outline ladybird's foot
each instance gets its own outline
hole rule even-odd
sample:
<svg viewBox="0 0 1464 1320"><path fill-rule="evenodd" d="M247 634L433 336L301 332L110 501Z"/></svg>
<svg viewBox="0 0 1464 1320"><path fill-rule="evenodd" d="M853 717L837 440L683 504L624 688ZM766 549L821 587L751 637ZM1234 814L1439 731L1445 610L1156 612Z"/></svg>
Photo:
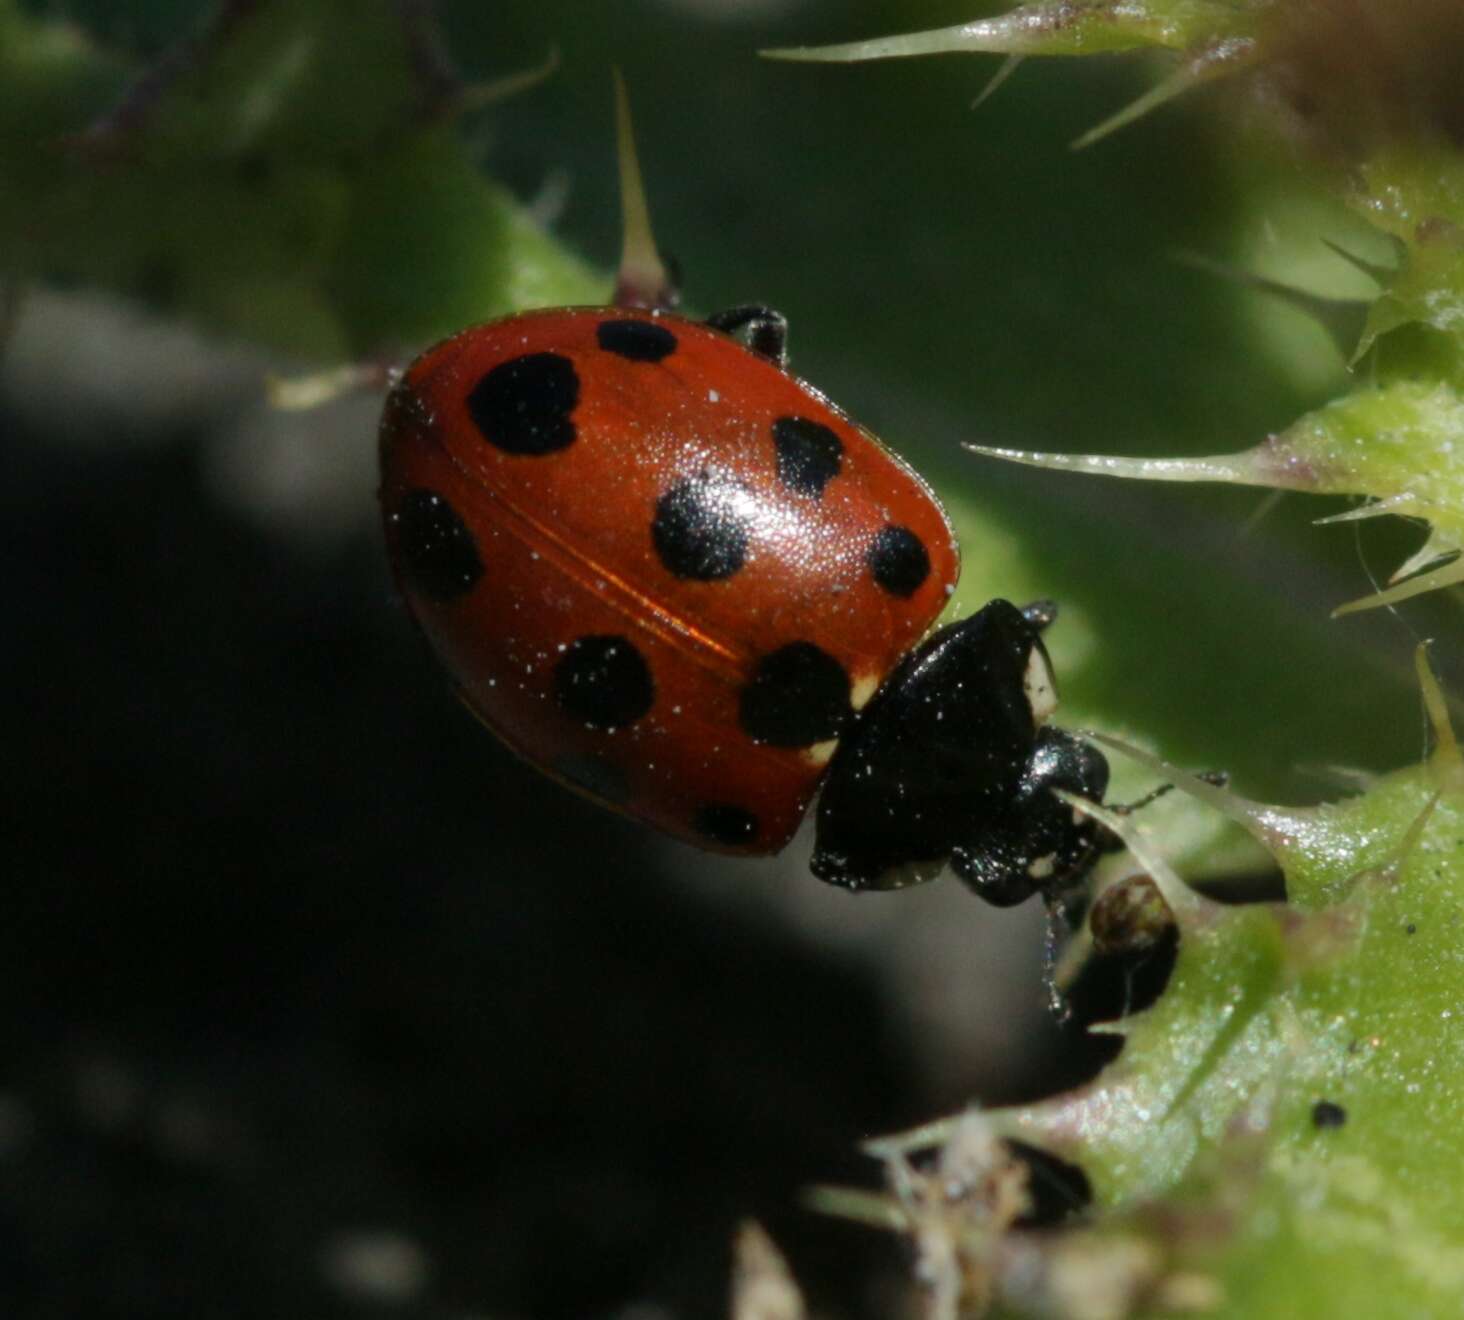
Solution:
<svg viewBox="0 0 1464 1320"><path fill-rule="evenodd" d="M751 351L781 367L786 367L788 360L787 348L788 326L786 318L777 310L761 304L745 304L730 308L707 318L706 325L738 338Z"/></svg>

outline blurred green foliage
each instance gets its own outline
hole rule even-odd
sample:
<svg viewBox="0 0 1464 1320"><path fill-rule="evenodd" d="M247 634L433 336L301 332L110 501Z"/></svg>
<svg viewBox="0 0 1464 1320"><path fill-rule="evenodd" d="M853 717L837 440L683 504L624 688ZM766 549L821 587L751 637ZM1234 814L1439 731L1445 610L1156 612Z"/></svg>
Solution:
<svg viewBox="0 0 1464 1320"><path fill-rule="evenodd" d="M1402 424L1366 393L1325 409L1353 383L1337 347L1293 309L1174 260L1185 251L1301 280L1323 295L1358 296L1359 272L1324 243L1375 256L1380 242L1317 170L1265 140L1236 92L1210 86L1078 154L1067 145L1142 91L1148 71L1134 63L1027 65L976 112L969 105L996 67L990 56L846 68L763 63L757 51L908 29L913 7L888 0L752 5L639 0L443 3L441 37L383 0L261 0L208 29L198 4L76 4L74 26L39 5L0 0L0 270L10 284L80 285L313 364L404 353L464 324L523 307L604 299L618 240L609 67L625 69L658 236L699 308L763 298L790 314L796 366L931 474L958 523L966 564L957 610L994 596L1057 598L1065 611L1051 638L1069 700L1065 717L1127 734L1184 764L1227 767L1252 797L1316 796L1315 767L1390 769L1420 756L1412 631L1453 618L1438 600L1338 623L1328 610L1367 586L1351 531L1307 529L1302 519L1346 506L1294 498L1254 526L1255 495L1221 490L1150 491L1006 467L962 452L962 440L1035 450L1191 455L1244 449L1301 418L1345 417L1327 441L1347 448ZM1107 1204L1235 1182L1227 1135L1255 1096L1277 1138L1246 1184L1275 1227L1262 1243L1247 1218L1219 1270L1232 1298L1304 1310L1340 1289L1391 1288L1395 1314L1458 1284L1457 1207L1423 1200L1460 1181L1446 1122L1459 1109L1458 1069L1444 1067L1459 893L1456 803L1440 806L1426 845L1404 849L1430 783L1421 768L1325 815L1325 847L1276 839L1296 905L1217 915L1187 929L1175 984L1095 1092L1018 1118L1059 1142L1070 1131ZM1383 366L1415 393L1456 384L1457 253L1428 245L1371 313L1370 331L1392 342ZM1327 1138L1336 1161L1316 1160L1308 1097L1324 1093L1381 1118ZM1176 800L1161 817L1168 858L1213 843L1218 817ZM559 74L513 100L475 109L468 89L540 62L558 47ZM1373 162L1392 194L1454 177L1429 156L1402 152ZM1417 441L1390 453L1396 487L1443 470ZM1236 6L1155 3L1144 12L1231 21ZM968 20L970 5L929 0L917 16L929 28ZM1418 214L1405 206L1371 217L1395 238L1416 240ZM1369 527L1368 558L1398 559L1408 533ZM1080 1105L1129 1106L1130 1123L1071 1124ZM1314 1250L1304 1286L1277 1264ZM1120 796L1153 776L1119 763ZM1326 950L1306 941L1323 920L1341 932ZM1365 1212L1381 1198L1392 1228L1374 1232ZM1438 652L1445 678L1459 674L1457 647ZM1326 489L1390 492L1370 479ZM1303 1225L1303 1195L1326 1212Z"/></svg>
<svg viewBox="0 0 1464 1320"><path fill-rule="evenodd" d="M445 49L471 82L530 67L559 47L561 71L540 88L458 120L414 78L412 49L387 4L263 4L222 44L228 57L194 59L122 133L85 132L157 49L194 31L203 6L143 7L125 31L116 6L91 6L97 39L5 2L3 174L12 204L0 219L0 251L14 276L95 286L319 363L370 353L401 354L464 323L527 305L599 299L614 259L618 237L608 68L626 70L659 239L680 263L692 306L765 298L791 315L795 364L926 470L953 511L966 554L959 610L993 595L1058 597L1067 614L1052 636L1073 720L1141 733L1183 762L1225 765L1257 793L1315 792L1302 766L1340 762L1382 769L1417 754L1404 629L1382 618L1338 627L1325 608L1362 588L1351 532L1304 530L1301 500L1242 535L1256 497L1204 490L1164 496L1012 471L961 452L964 439L1040 448L1176 453L1235 449L1292 419L1343 381L1344 366L1325 337L1292 312L1173 261L1181 249L1241 260L1253 246L1326 258L1338 282L1356 276L1320 239L1345 239L1356 223L1281 163L1257 160L1218 129L1203 95L1078 154L1066 144L1142 86L1143 68L1121 62L1024 69L975 113L968 105L995 67L990 57L841 69L768 64L754 50L908 26L909 7L878 3L772 6L761 21L733 6L664 3L441 5ZM964 5L922 5L922 21L957 21ZM553 214L546 231L511 193Z"/></svg>

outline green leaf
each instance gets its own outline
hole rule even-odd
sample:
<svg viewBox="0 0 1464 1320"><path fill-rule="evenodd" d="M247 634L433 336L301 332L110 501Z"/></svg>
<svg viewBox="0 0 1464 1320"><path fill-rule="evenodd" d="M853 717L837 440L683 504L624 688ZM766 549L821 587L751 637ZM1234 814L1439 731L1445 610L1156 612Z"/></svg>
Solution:
<svg viewBox="0 0 1464 1320"><path fill-rule="evenodd" d="M1448 1313L1464 1277L1464 1202L1457 1173L1464 1161L1464 1138L1455 1119L1464 1098L1460 1058L1459 931L1464 904L1464 767L1451 736L1434 762L1387 777L1363 796L1311 809L1272 808L1194 786L1238 816L1272 849L1285 874L1288 903L1226 908L1187 892L1148 843L1134 842L1163 887L1180 930L1177 964L1160 1000L1121 1024L1125 1047L1118 1060L1086 1087L1036 1104L985 1114L992 1129L1057 1155L1084 1170L1100 1214L1093 1236L1150 1244L1135 1291L1152 1290L1157 1278L1209 1280L1227 1315L1314 1311L1323 1304L1377 1316ZM871 1146L885 1158L958 1140L963 1119L955 1119ZM1061 1259L1062 1244L1039 1238L1033 1250ZM1009 1301L1020 1300L1021 1277L1006 1284Z"/></svg>
<svg viewBox="0 0 1464 1320"><path fill-rule="evenodd" d="M1223 474L1313 491L1366 491L1436 525L1435 552L1460 544L1459 483L1449 444L1459 429L1457 190L1451 149L1435 141L1374 145L1355 172L1270 166L1262 191L1246 138L1176 110L1074 158L1062 144L1099 117L1088 86L1031 71L970 117L966 84L924 69L839 92L827 71L776 69L752 61L746 32L715 41L698 28L629 79L655 143L642 146L659 231L706 289L793 303L800 368L852 401L937 479L959 525L967 567L957 608L997 595L1061 598L1052 643L1068 701L1063 718L1126 731L1188 765L1232 767L1249 793L1294 789L1302 762L1380 768L1409 755L1414 700L1388 662L1310 606L1359 572L1343 554L1327 566L1317 533L1266 538L1260 573L1236 567L1231 528L1253 505L1194 502L1170 518L1155 504L1048 479L1039 485L956 451L957 441L995 438L1007 449L1110 445L1140 455L1236 448ZM1191 903L1173 982L1157 1005L1125 1025L1125 1054L1091 1089L999 1118L1068 1152L1089 1172L1106 1216L1100 1232L1159 1251L1171 1272L1215 1278L1234 1313L1313 1313L1349 1285L1371 1314L1447 1312L1458 1292L1460 1098L1450 988L1458 985L1461 807L1452 788L1425 819L1435 771L1419 767L1334 806L1270 812L1267 840L1285 869L1291 904L1235 910ZM0 246L7 275L117 293L221 333L327 363L411 349L462 324L526 306L603 300L611 283L481 169L440 69L423 79L421 33L399 23L395 4L268 1L188 45L139 89L141 68L0 0ZM1280 264L1327 238L1348 206L1398 245L1398 261L1370 312L1359 375L1284 317L1167 263L1175 248L1222 250L1247 220L1306 217ZM623 22L611 6L502 6L481 55L491 68L520 25L526 48L556 26L580 80L494 117L527 190L551 167L568 166L585 202L566 229L589 241L610 232L607 46ZM1042 5L953 29L953 49L1068 54L1156 47L1175 52L1185 78L1201 68L1265 73L1260 4ZM1208 806L1173 799L1146 816L1158 855L1194 874L1256 859ZM1311 1107L1322 1098L1346 1108L1343 1128L1317 1128ZM1154 772L1121 762L1116 796L1152 782ZM937 47L907 39L863 47L864 58Z"/></svg>
<svg viewBox="0 0 1464 1320"><path fill-rule="evenodd" d="M762 53L770 58L814 62L850 62L941 54L990 52L1023 55L1084 55L1114 53L1154 47L1182 51L1200 43L1250 35L1256 27L1256 11L1215 0L1155 0L1073 4L1068 0L1023 5L998 16L933 30L819 47L771 49Z"/></svg>
<svg viewBox="0 0 1464 1320"><path fill-rule="evenodd" d="M484 179L451 119L466 90L429 62L433 37L391 3L271 0L262 4L228 4L197 37L180 42L156 67L125 82L122 65L94 49L72 29L22 17L10 3L0 13L0 112L7 131L0 133L0 189L24 202L0 212L0 250L11 279L78 282L121 292L218 332L324 362L404 350L468 324L535 303L603 300L606 281L546 234L504 190Z"/></svg>
<svg viewBox="0 0 1464 1320"><path fill-rule="evenodd" d="M1186 780L1198 800L1217 805L1271 853L1286 878L1287 903L1223 908L1186 890L1170 866L1187 844L1204 849L1197 820L1121 823L1133 860L1161 884L1180 931L1176 968L1160 1000L1119 1024L1124 1051L1091 1085L1041 1103L985 1115L994 1128L1074 1162L1090 1179L1098 1209L1091 1229L1002 1245L949 1227L947 1246L968 1278L990 1278L1000 1298L1019 1313L1052 1309L1054 1296L1078 1298L1101 1314L1165 1315L1191 1304L1214 1314L1450 1314L1464 1284L1464 1139L1453 1119L1464 1103L1459 954L1464 885L1464 773L1432 679L1425 686L1440 749L1431 762L1384 777L1358 796L1310 808L1270 807ZM854 60L975 50L1062 54L1151 43L1176 49L1191 63L1136 106L1163 102L1203 53L1232 40L1247 44L1227 73L1243 70L1271 94L1298 101L1340 48L1360 65L1358 78L1321 89L1308 131L1326 148L1310 163L1308 184L1331 192L1395 247L1396 263L1370 269L1379 286L1363 323L1353 378L1251 447L1199 458L1105 457L972 444L977 452L1061 470L1175 482L1211 481L1375 498L1366 510L1428 520L1431 537L1398 571L1423 573L1369 599L1373 605L1464 580L1464 539L1464 486L1455 450L1464 439L1460 365L1464 314L1464 176L1458 144L1423 91L1457 64L1464 28L1446 6L1353 7L1324 14L1276 6L1033 6L945 31L780 54L801 59ZM1339 670L1348 650L1327 628L1316 653L1265 651L1241 685L1284 711L1281 689L1312 685L1346 722L1356 717ZM1181 542L1164 567L1188 582L1213 646L1226 618L1254 617L1256 610L1194 567ZM908 1150L957 1142L963 1119L874 1144L895 1168ZM1222 673L1170 637L1163 658L1213 685ZM1102 1245L1114 1246L1124 1301L1106 1310ZM1210 748L1225 747L1229 730L1202 712ZM1299 290L1288 299L1330 313L1336 303ZM1134 607L1125 619L1144 638L1159 633ZM1103 662L1078 659L1088 694ZM1114 646L1113 628L1094 625L1095 650ZM1185 720L1169 708L1158 721L1172 738ZM1292 642L1308 628L1293 605ZM1112 27L1089 46L1080 41L1105 22ZM970 1228L955 1203L945 1213Z"/></svg>

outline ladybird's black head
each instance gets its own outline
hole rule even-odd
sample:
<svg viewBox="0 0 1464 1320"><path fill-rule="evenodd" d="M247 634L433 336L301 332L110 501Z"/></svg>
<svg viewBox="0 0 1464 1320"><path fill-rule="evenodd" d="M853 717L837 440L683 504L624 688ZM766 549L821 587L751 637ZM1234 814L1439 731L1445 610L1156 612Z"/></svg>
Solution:
<svg viewBox="0 0 1464 1320"><path fill-rule="evenodd" d="M822 879L854 889L898 887L935 876L948 862L977 893L1000 906L1021 901L1036 891L1058 891L1081 878L1097 849L1100 827L1052 794L1055 787L1099 801L1107 785L1108 765L1097 749L1045 723L1056 702L1051 669L1039 633L1052 614L1021 610L999 599L969 618L940 630L904 659L839 743L819 802L813 871Z"/></svg>
<svg viewBox="0 0 1464 1320"><path fill-rule="evenodd" d="M1052 790L1059 789L1100 803L1107 786L1109 771L1106 760L1096 747L1051 726L1039 730L1033 753L1007 811L980 834L957 844L951 855L952 870L979 895L999 907L1024 902L1032 893L1062 889L1083 876L1101 848L1103 826L1059 798Z"/></svg>

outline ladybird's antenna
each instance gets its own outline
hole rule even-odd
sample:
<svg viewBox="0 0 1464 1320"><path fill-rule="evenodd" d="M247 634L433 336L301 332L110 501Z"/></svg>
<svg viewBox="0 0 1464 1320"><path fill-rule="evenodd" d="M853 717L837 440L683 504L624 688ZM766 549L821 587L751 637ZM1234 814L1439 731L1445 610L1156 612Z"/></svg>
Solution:
<svg viewBox="0 0 1464 1320"><path fill-rule="evenodd" d="M678 301L678 291L660 255L654 238L639 164L625 83L619 69L614 69L614 78L623 234L622 254L613 299L616 306L640 308L669 308Z"/></svg>

